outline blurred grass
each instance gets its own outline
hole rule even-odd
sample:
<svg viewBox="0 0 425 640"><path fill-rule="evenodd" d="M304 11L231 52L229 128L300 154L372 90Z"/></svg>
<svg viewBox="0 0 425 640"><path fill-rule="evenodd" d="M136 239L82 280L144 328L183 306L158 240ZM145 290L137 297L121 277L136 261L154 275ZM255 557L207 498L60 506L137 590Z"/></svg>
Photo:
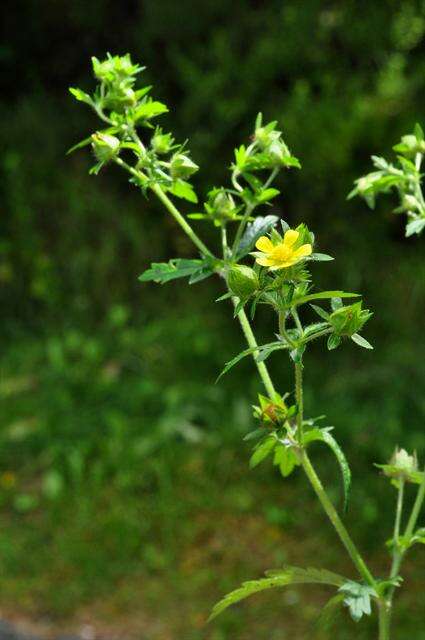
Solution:
<svg viewBox="0 0 425 640"><path fill-rule="evenodd" d="M81 153L67 158L64 151L98 124L65 94L68 84L89 88L88 56L127 51L147 66L146 79L154 82L156 94L173 108L162 124L182 139L189 137L194 158L202 167L197 183L199 193L226 180L233 147L247 139L257 110L280 120L292 151L302 159L303 171L284 175L282 196L272 210L294 224L306 219L318 237L320 249L336 256L335 263L315 267L318 286L364 292L367 305L375 312L366 334L376 347L373 355L349 346L328 355L316 344L307 359L306 406L309 416L326 413L354 468L355 482L348 519L360 544L380 572L387 557L381 546L390 533L394 494L371 464L388 458L396 443L424 454L425 385L423 323L425 273L423 239L403 240L403 221L392 214L390 197L372 214L361 201L344 202L352 180L367 169L370 153L388 153L394 141L424 117L423 39L425 20L422 6L409 0L369 4L366 13L354 2L252 3L209 0L196 12L192 2L150 1L142 3L47 3L43 11L31 0L22 15L18 6L5 15L6 38L0 50L6 89L0 105L1 172L0 193L5 213L0 242L0 292L3 313L0 376L0 538L2 611L16 611L61 627L89 617L102 628L151 640L277 638L314 636L313 622L327 594L306 587L257 597L233 609L207 629L203 625L211 605L226 591L282 562L315 564L318 558L331 569L353 575L300 476L283 482L269 466L248 472L249 447L241 438L252 426L250 407L260 390L252 363L247 360L214 386L222 365L244 345L227 303L211 303L221 293L218 282L163 287L141 286L136 277L151 261L193 255L192 247L156 203L147 201L117 172L109 169L95 180L87 175L89 160ZM400 596L397 621L405 636L421 639L423 558L416 551L408 565L409 581ZM314 455L335 500L340 500L338 470L320 447ZM282 359L270 358L271 369L282 391L291 387L290 369ZM375 637L368 622L337 629L340 639ZM274 331L270 317L258 314L260 340ZM209 230L197 229L211 241Z"/></svg>

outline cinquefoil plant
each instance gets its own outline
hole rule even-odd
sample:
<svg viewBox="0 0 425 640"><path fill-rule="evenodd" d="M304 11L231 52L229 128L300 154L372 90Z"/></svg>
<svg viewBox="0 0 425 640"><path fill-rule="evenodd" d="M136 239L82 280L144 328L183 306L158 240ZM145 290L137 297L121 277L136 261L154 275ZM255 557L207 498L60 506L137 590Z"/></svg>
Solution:
<svg viewBox="0 0 425 640"><path fill-rule="evenodd" d="M198 200L190 179L198 169L185 144L176 143L172 135L152 123L169 109L149 96L151 87L136 88L136 80L142 68L132 62L129 56L108 56L104 61L92 60L97 86L92 95L73 88L71 93L94 110L104 128L93 133L74 148L90 146L96 159L91 172L97 174L106 163L116 164L129 174L131 182L146 195L153 193L191 239L199 255L191 259L172 258L166 263L155 263L139 278L143 282L152 280L162 284L184 276L193 284L215 275L221 278L225 292L220 300L230 299L249 347L228 362L221 375L227 372L244 357L252 355L264 388L253 411L259 426L244 438L254 443L250 466L255 467L269 457L285 479L298 467L303 470L357 571L357 578L346 577L322 568L303 568L288 566L267 572L266 577L247 582L223 598L213 609L212 619L234 603L260 591L300 583L327 584L334 592L325 611L344 605L356 622L376 608L379 615L379 639L389 639L393 595L401 583L400 570L404 555L415 543L425 543L425 529L417 529L417 520L425 497L425 473L418 470L416 457L398 449L389 463L380 466L397 490L396 516L393 535L388 545L392 560L388 576L383 579L375 577L360 553L310 461L309 449L318 443L325 444L336 457L341 470L346 503L351 480L349 466L331 428L320 426L319 418L306 417L303 398L304 354L313 340L325 339L329 351L349 342L366 349L373 348L361 333L371 314L363 305L359 295L339 290L319 291L314 288L312 273L317 262L332 260L330 256L316 251L315 237L304 222L293 229L274 215L258 215L259 208L269 203L280 194L273 184L279 173L286 169L300 168L300 164L287 147L275 122L264 123L260 113L248 143L235 149L229 185L212 189L196 212L184 217L172 199L179 198L196 204ZM266 366L266 360L275 352L287 356L294 369L294 393L282 393L276 389ZM276 328L270 342L258 346L246 310L253 322L259 305L267 305L275 312ZM409 194L422 202L419 190L419 161L413 164L404 157L396 183L403 197ZM220 256L208 249L187 220L203 220L216 228L220 238ZM402 523L405 486L412 483L420 485L406 524ZM309 309L317 320L306 321ZM421 132L417 129L416 140L422 141ZM366 196L369 189L357 186ZM378 182L373 179L375 193Z"/></svg>

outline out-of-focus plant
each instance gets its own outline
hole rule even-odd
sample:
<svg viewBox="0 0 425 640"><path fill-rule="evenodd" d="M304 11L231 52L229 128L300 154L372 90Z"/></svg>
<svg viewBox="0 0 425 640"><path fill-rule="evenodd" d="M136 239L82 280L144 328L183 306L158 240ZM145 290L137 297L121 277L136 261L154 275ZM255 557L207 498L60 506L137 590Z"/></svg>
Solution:
<svg viewBox="0 0 425 640"><path fill-rule="evenodd" d="M230 299L248 344L247 348L228 362L221 375L227 372L246 356L252 355L265 390L253 410L259 426L244 439L255 442L250 462L252 468L270 457L285 479L298 467L303 470L358 573L358 579L348 578L325 569L288 566L268 572L265 578L248 582L226 596L213 608L212 619L232 604L260 591L292 584L313 583L328 585L336 591L324 610L328 619L333 609L346 605L355 622L370 614L374 605L379 613L379 639L389 639L393 596L401 583L400 570L404 555L411 546L425 541L424 530L416 527L425 494L425 473L419 470L416 457L398 448L388 465L381 465L384 474L390 478L398 493L394 533L388 544L393 559L389 575L384 579L374 576L349 534L342 517L329 497L309 457L309 449L316 443L324 443L336 457L342 475L345 510L350 490L352 472L330 426L321 426L323 417L309 418L305 416L303 396L304 357L312 341L324 338L330 351L349 341L366 349L373 349L361 332L372 314L358 301L346 303L360 295L339 290L319 291L314 289L310 268L314 263L332 260L331 256L315 251L315 236L303 222L293 229L273 215L257 216L258 207L267 205L280 194L272 184L283 169L300 168L299 160L291 154L275 122L264 123L259 113L249 144L238 147L231 165L231 185L210 189L201 209L186 217L210 222L220 233L220 254L209 249L174 203L173 198L180 198L194 204L199 201L190 179L198 169L185 144L177 144L172 135L153 125L155 118L168 111L166 105L150 97L151 86L136 88L136 77L143 69L132 62L130 56L109 56L103 61L93 58L93 70L98 83L92 95L73 87L71 93L94 110L105 126L75 146L73 150L90 144L96 160L91 172L97 174L107 163L115 163L130 173L130 181L146 195L153 192L195 245L200 255L192 259L173 258L166 263L153 263L139 280L165 283L185 276L191 285L217 274L227 290L218 300ZM271 353L286 352L294 369L294 391L283 394L277 391L265 363ZM270 307L276 318L276 332L272 341L258 345L246 309L253 322L259 305ZM403 155L396 185L419 183L419 161L413 164ZM419 488L406 525L402 526L404 492L407 483L419 484ZM329 310L316 304L324 301L330 301ZM419 128L415 134L418 144L423 140ZM308 320L309 309L319 318ZM381 181L381 191L389 186ZM402 177L412 171L412 177Z"/></svg>
<svg viewBox="0 0 425 640"><path fill-rule="evenodd" d="M364 198L370 207L374 209L376 196L381 193L388 193L395 189L399 197L400 204L393 212L397 214L403 213L407 214L406 237L421 233L425 226L425 201L422 190L422 178L421 167L425 151L425 144L424 133L420 125L416 124L413 134L404 135L399 143L392 147L397 155L395 164L390 163L382 157L372 155L372 160L376 170L356 180L355 187L349 194L349 198L359 195Z"/></svg>

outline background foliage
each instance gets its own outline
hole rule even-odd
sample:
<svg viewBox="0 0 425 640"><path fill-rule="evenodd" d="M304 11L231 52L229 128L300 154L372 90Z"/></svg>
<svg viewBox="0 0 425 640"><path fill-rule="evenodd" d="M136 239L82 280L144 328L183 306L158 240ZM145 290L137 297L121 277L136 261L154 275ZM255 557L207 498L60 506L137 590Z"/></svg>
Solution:
<svg viewBox="0 0 425 640"><path fill-rule="evenodd" d="M425 5L411 0L372 2L269 1L265 2L206 0L196 7L189 0L153 2L43 2L27 1L23 12L16 7L6 12L0 58L6 79L0 109L2 228L0 259L2 322L0 473L2 521L0 549L4 570L0 583L3 605L34 616L92 618L122 628L124 611L127 631L151 638L243 638L255 628L258 639L306 633L319 607L310 592L293 590L284 602L290 614L282 613L280 596L265 596L233 610L206 630L202 626L209 608L222 592L284 560L308 562L326 540L329 568L339 567L333 537L295 478L284 484L271 468L247 473L248 448L240 440L251 424L250 406L259 387L253 365L247 361L214 387L215 376L244 343L226 305L210 303L221 293L219 282L159 287L139 284L136 277L151 262L194 255L189 242L154 201L146 201L118 170L109 169L96 179L88 176L89 159L82 153L65 158L66 150L93 128L93 117L67 94L68 85L91 89L89 57L128 52L147 67L146 80L155 84L155 95L174 108L162 121L180 139L188 138L194 159L202 167L195 181L199 194L224 181L234 147L249 136L257 110L280 121L288 144L304 167L283 177L283 193L271 210L293 224L305 220L316 233L322 250L337 256L332 266L318 267L320 284L361 291L374 314L366 335L376 345L373 355L354 348L326 355L316 346L308 363L306 406L311 416L324 412L337 428L357 475L349 517L378 567L386 560L376 541L387 538L393 497L370 464L387 459L396 443L424 452L425 383L423 326L425 268L423 238L404 239L404 221L391 213L392 199L382 199L374 214L360 200L344 201L355 177L368 171L370 153L387 154L394 143L418 121L424 123ZM404 597L400 617L405 633L415 628L423 601L415 584L424 568L421 560L411 566L413 588ZM289 375L276 357L271 366L284 391ZM337 487L336 471L323 460L323 475ZM346 632L348 637L370 637L367 625ZM261 330L265 335L270 318L263 316ZM305 532L308 547L299 545L300 533Z"/></svg>

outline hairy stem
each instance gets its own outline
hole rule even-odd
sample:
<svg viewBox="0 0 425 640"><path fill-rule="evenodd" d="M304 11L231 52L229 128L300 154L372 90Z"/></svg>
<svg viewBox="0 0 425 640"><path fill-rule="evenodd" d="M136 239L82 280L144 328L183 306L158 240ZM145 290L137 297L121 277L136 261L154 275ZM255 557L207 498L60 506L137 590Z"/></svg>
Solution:
<svg viewBox="0 0 425 640"><path fill-rule="evenodd" d="M404 491L405 484L404 480L400 480L398 491L396 511L393 538L393 559L390 574L390 579L394 579L398 574L402 553L399 546L400 530L403 507Z"/></svg>
<svg viewBox="0 0 425 640"><path fill-rule="evenodd" d="M351 538L345 526L341 520L333 504L327 494L306 452L302 452L301 462L305 472L314 490L337 533L363 580L372 587L376 589L376 582L363 559L360 553Z"/></svg>
<svg viewBox="0 0 425 640"><path fill-rule="evenodd" d="M418 489L417 495L408 521L404 535L408 538L412 536L425 498L425 468L423 474L423 478L421 484Z"/></svg>
<svg viewBox="0 0 425 640"><path fill-rule="evenodd" d="M248 319L244 310L241 310L238 315L239 320L246 340L250 348L254 348L259 347ZM276 392L267 368L264 362L255 362L260 376L267 391L268 395L272 398ZM238 300L232 297L233 304L236 306ZM255 359L258 354L258 351L254 351L253 355Z"/></svg>
<svg viewBox="0 0 425 640"><path fill-rule="evenodd" d="M303 402L303 367L302 362L298 362L300 363L295 363L295 393L298 411L297 412L297 434L299 443L302 445L303 439L303 413L304 409Z"/></svg>
<svg viewBox="0 0 425 640"><path fill-rule="evenodd" d="M158 184L154 184L151 188L167 209L179 224L192 241L204 256L212 256L211 252L193 230L179 211Z"/></svg>
<svg viewBox="0 0 425 640"><path fill-rule="evenodd" d="M406 550L401 550L397 544L400 532L400 522L401 516L398 515L399 509L403 508L398 504L403 501L403 490L399 490L405 484L401 481L399 489L394 538L394 552L390 575L390 579L395 579L399 574L401 566ZM414 503L412 509L403 537L408 540L412 537L425 497L425 469L422 482L418 489L417 495ZM393 599L395 591L395 586L391 586L387 595L387 603L391 609Z"/></svg>
<svg viewBox="0 0 425 640"><path fill-rule="evenodd" d="M380 601L378 605L379 621L379 640L390 640L391 611L391 603L384 601Z"/></svg>

